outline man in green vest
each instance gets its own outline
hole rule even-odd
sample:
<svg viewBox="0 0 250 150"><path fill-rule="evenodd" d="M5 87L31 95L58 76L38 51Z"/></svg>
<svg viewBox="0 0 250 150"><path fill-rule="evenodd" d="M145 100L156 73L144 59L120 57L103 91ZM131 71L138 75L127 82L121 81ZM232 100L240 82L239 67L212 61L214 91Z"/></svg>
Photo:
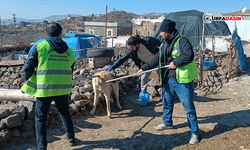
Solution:
<svg viewBox="0 0 250 150"><path fill-rule="evenodd" d="M45 41L36 44L34 48L30 53L24 65L24 78L25 82L22 87L22 91L32 96L36 96L35 117L35 124L38 150L47 150L46 127L47 114L52 100L54 100L58 109L63 125L65 129L68 142L72 146L74 145L74 141L75 133L74 133L72 120L69 112L69 108L68 99L72 89L72 73L74 65L75 58L73 52L61 38L62 27L57 23L53 22L46 26L46 34L49 38Z"/></svg>
<svg viewBox="0 0 250 150"><path fill-rule="evenodd" d="M194 96L194 87L193 80L198 77L196 66L194 60L194 54L192 46L189 40L185 37L180 35L178 31L175 27L176 24L173 20L165 19L160 26L160 34L163 40L164 40L160 48L159 53L156 54L154 58L150 60L147 64L143 65L137 74L141 75L143 71L156 67L157 65L162 66L169 65L169 69L162 69L161 74L163 86L163 91L162 89L163 96L162 100L163 106L163 123L159 125L154 129L161 131L167 129L173 128L173 124L172 115L174 106L175 94L176 93L180 100L184 108L185 112L187 116L188 125L190 129L190 137L189 144L198 144L198 125L196 111L193 100Z"/></svg>

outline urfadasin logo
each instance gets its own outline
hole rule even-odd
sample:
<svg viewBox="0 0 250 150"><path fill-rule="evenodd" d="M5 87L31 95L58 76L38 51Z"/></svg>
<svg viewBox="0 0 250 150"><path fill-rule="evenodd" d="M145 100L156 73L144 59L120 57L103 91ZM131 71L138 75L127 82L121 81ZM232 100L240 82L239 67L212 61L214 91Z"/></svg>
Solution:
<svg viewBox="0 0 250 150"><path fill-rule="evenodd" d="M208 13L204 13L203 17L203 21L206 23L211 23L212 21L212 14Z"/></svg>
<svg viewBox="0 0 250 150"><path fill-rule="evenodd" d="M240 21L242 20L241 16L227 16L217 15L213 15L209 13L204 13L203 18L204 23L211 23L213 21Z"/></svg>

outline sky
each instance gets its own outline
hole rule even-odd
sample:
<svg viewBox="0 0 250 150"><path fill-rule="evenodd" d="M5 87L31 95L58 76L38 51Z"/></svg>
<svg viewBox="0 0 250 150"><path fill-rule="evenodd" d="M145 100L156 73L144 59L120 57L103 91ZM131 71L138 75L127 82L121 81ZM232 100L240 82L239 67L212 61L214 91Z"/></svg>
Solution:
<svg viewBox="0 0 250 150"><path fill-rule="evenodd" d="M242 10L242 8L247 7L247 9L250 9L250 0L187 0L0 0L0 11L2 19L12 19L14 13L16 16L16 18L29 19L41 19L53 15L61 15L76 14L86 16L93 14L106 14L106 4L108 7L108 13L114 11L125 11L129 13L133 13L139 15L146 13L150 13L154 12L161 13L169 13L173 12L190 10L195 9L199 11L205 12L213 14L228 13Z"/></svg>

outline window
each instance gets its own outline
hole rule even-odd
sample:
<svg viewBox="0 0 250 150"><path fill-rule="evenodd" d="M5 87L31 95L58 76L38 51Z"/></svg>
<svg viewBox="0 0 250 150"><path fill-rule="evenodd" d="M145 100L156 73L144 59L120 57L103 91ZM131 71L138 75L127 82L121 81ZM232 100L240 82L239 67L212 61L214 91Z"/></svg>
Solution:
<svg viewBox="0 0 250 150"><path fill-rule="evenodd" d="M107 36L113 36L113 29L107 29Z"/></svg>
<svg viewBox="0 0 250 150"><path fill-rule="evenodd" d="M94 34L94 30L93 29L89 29L89 34L95 35Z"/></svg>
<svg viewBox="0 0 250 150"><path fill-rule="evenodd" d="M112 34L112 32L110 31L108 31L108 36L111 36Z"/></svg>

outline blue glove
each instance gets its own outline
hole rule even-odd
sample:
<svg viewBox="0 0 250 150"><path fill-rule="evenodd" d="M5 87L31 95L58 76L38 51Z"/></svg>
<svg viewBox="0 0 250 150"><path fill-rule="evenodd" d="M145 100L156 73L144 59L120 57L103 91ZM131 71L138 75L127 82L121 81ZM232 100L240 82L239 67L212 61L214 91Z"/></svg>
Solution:
<svg viewBox="0 0 250 150"><path fill-rule="evenodd" d="M107 71L112 71L112 68L110 67L108 67L104 70Z"/></svg>

